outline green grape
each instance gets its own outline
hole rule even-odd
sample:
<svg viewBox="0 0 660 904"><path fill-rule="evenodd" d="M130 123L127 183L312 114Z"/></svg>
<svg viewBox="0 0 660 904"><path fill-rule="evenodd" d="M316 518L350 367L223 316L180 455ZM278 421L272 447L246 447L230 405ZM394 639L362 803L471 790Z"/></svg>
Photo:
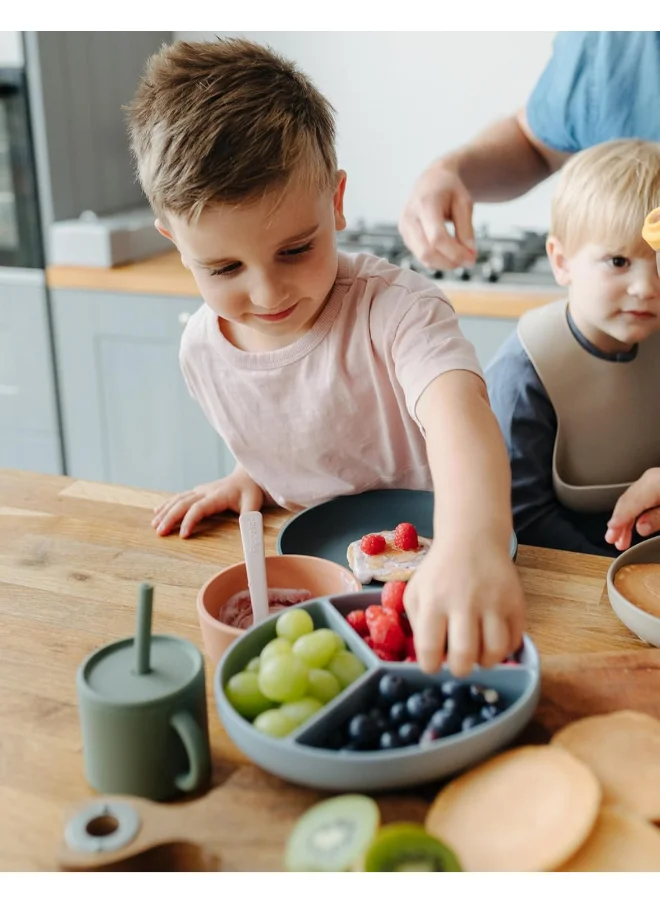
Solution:
<svg viewBox="0 0 660 904"><path fill-rule="evenodd" d="M274 708L260 714L255 720L253 724L258 731L273 737L284 737L293 731L296 727L296 723L289 717L277 708Z"/></svg>
<svg viewBox="0 0 660 904"><path fill-rule="evenodd" d="M257 676L254 672L243 671L231 677L228 682L225 689L228 700L238 713L248 719L252 719L259 714L272 707L272 703L259 689Z"/></svg>
<svg viewBox="0 0 660 904"><path fill-rule="evenodd" d="M292 655L292 646L289 640L278 637L265 645L260 654L260 666L264 664L267 660L276 656L287 655Z"/></svg>
<svg viewBox="0 0 660 904"><path fill-rule="evenodd" d="M246 672L257 673L260 667L260 657L257 656L251 659L247 665L245 669Z"/></svg>
<svg viewBox="0 0 660 904"><path fill-rule="evenodd" d="M309 696L305 696L299 700L289 703L283 704L280 708L280 712L293 720L296 726L301 725L322 708L321 701Z"/></svg>
<svg viewBox="0 0 660 904"><path fill-rule="evenodd" d="M308 669L306 665L294 656L286 655L270 657L266 662L262 662L258 676L258 682L259 688L264 695L271 700L280 703L292 702L306 695L308 683Z"/></svg>
<svg viewBox="0 0 660 904"><path fill-rule="evenodd" d="M332 659L329 663L327 668L337 679L342 687L345 688L363 674L365 670L364 664L352 653L348 651L339 651Z"/></svg>
<svg viewBox="0 0 660 904"><path fill-rule="evenodd" d="M278 636L286 639L292 644L300 637L313 632L314 628L313 620L307 611L303 609L292 609L281 614L276 622L276 632Z"/></svg>
<svg viewBox="0 0 660 904"><path fill-rule="evenodd" d="M319 700L323 703L327 703L340 693L342 688L337 678L330 671L319 669L310 669L308 680L308 693L313 697Z"/></svg>
<svg viewBox="0 0 660 904"><path fill-rule="evenodd" d="M341 651L347 649L346 643L342 636L336 632L332 632L335 638L337 647L337 651Z"/></svg>
<svg viewBox="0 0 660 904"><path fill-rule="evenodd" d="M324 668L330 660L337 653L336 634L328 628L322 628L301 637L293 644L293 654L311 668Z"/></svg>

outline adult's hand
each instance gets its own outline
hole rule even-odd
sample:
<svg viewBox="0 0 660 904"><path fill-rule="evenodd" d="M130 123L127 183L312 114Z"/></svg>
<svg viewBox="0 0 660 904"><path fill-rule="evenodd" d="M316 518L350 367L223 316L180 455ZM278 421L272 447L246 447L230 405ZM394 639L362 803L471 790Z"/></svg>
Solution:
<svg viewBox="0 0 660 904"><path fill-rule="evenodd" d="M608 529L605 537L606 541L615 545L618 550L626 550L631 544L633 527L642 536L646 537L660 530L660 468L653 468L648 470L622 494L615 506L612 516L608 522Z"/></svg>
<svg viewBox="0 0 660 904"><path fill-rule="evenodd" d="M476 253L472 221L473 199L456 171L442 161L436 161L424 171L417 181L399 222L399 230L407 246L419 261L430 269L451 269L475 263ZM448 222L454 225L454 235L447 227Z"/></svg>

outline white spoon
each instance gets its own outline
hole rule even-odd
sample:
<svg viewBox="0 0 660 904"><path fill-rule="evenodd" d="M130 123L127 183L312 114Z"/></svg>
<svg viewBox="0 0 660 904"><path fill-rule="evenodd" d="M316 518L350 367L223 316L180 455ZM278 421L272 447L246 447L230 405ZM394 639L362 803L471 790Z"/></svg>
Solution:
<svg viewBox="0 0 660 904"><path fill-rule="evenodd" d="M263 528L263 520L261 512L256 511L240 514L239 522L253 616L253 625L257 625L269 615L268 589L266 573Z"/></svg>

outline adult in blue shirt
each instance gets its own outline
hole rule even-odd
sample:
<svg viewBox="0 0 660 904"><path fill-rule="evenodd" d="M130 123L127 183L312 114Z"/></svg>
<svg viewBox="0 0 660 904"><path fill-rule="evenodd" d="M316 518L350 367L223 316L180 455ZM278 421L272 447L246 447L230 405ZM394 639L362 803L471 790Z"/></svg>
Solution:
<svg viewBox="0 0 660 904"><path fill-rule="evenodd" d="M660 95L660 31L639 32L562 32L554 39L553 54L523 110L492 125L466 145L433 162L419 178L398 224L404 241L418 259L431 268L452 268L475 262L475 253L472 214L473 202L501 202L520 196L558 170L572 153L614 138L642 138L660 141L660 113L657 106ZM448 221L454 224L455 236L446 229Z"/></svg>

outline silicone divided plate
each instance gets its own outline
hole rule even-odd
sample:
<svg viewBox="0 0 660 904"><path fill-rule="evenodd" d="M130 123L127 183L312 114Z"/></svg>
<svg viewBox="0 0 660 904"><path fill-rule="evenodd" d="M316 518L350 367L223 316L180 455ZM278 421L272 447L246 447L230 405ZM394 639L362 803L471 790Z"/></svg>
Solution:
<svg viewBox="0 0 660 904"><path fill-rule="evenodd" d="M506 710L489 722L445 739L439 739L422 748L417 745L386 751L364 752L340 751L322 748L324 738L353 715L364 710L368 699L385 673L395 671L401 673L412 686L419 687L442 683L453 675L445 668L434 675L426 675L415 664L382 662L345 620L344 613L380 603L380 590L360 592L308 601L295 606L309 611L316 628L328 627L343 637L349 649L363 661L366 667L365 673L286 738L273 738L258 731L233 709L224 692L227 681L246 666L276 634L277 613L247 631L228 648L218 664L214 677L214 691L220 718L232 741L255 763L264 769L292 783L329 791L371 791L404 788L439 780L477 764L514 739L531 719L540 697L540 664L537 650L526 634L519 665L498 665L491 669L475 669L468 680L496 689L507 704Z"/></svg>
<svg viewBox="0 0 660 904"><path fill-rule="evenodd" d="M277 550L279 554L303 554L327 559L347 568L347 548L351 542L369 533L394 528L398 523L409 522L415 525L419 534L430 539L433 535L433 493L420 490L391 489L369 491L354 495L341 496L308 508L291 517L281 529L277 539ZM515 562L517 554L517 538L513 532L510 539L510 556ZM373 581L374 586L380 587L381 583Z"/></svg>

